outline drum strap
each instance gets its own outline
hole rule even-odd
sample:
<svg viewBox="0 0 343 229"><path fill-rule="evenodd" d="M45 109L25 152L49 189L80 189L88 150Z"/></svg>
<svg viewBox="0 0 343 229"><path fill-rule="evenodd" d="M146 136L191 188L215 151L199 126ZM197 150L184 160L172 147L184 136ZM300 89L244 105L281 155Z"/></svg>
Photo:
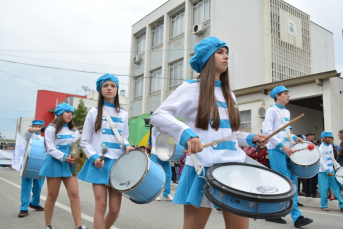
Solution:
<svg viewBox="0 0 343 229"><path fill-rule="evenodd" d="M341 167L334 158L334 156L333 158L331 154L325 145L323 144L322 146L325 150L326 152L330 157L333 162L334 170L336 170L340 167Z"/></svg>
<svg viewBox="0 0 343 229"><path fill-rule="evenodd" d="M291 135L289 126L287 127L286 128L286 132L290 142L290 148L294 145L296 144L292 137L292 135ZM280 116L283 124L284 126L286 123L284 116L283 117L282 113L278 107L274 105L273 107L276 109Z"/></svg>
<svg viewBox="0 0 343 229"><path fill-rule="evenodd" d="M203 177L206 178L205 174L205 170L203 166L199 160L197 156L198 155L193 154L192 153L189 157L197 174L199 175L197 176L201 176L201 173L203 173Z"/></svg>
<svg viewBox="0 0 343 229"><path fill-rule="evenodd" d="M112 120L110 116L106 110L107 109L103 108L103 114L105 117L114 134L118 141L122 144L123 148L124 150L125 148L125 144L123 139L119 133L115 124Z"/></svg>

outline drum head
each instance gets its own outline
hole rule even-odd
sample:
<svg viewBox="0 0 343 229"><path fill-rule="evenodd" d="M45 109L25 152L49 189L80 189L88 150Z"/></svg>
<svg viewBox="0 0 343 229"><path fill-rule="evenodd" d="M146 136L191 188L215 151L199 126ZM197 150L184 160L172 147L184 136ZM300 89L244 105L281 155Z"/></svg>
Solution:
<svg viewBox="0 0 343 229"><path fill-rule="evenodd" d="M31 148L32 142L32 137L31 137L26 146L25 151L23 157L21 172L20 173L20 174L22 178L25 174L26 169L27 167L28 159L30 155Z"/></svg>
<svg viewBox="0 0 343 229"><path fill-rule="evenodd" d="M336 170L336 176L337 174L336 178L339 183L343 185L343 167L341 167Z"/></svg>
<svg viewBox="0 0 343 229"><path fill-rule="evenodd" d="M174 140L170 135L163 133L161 133L157 138L155 147L156 153L159 159L163 161L167 161L171 159L173 155L175 150L176 144Z"/></svg>
<svg viewBox="0 0 343 229"><path fill-rule="evenodd" d="M142 153L139 149L130 151L128 154L125 153L117 159L111 170L110 178L110 182L113 188L119 191L124 191L132 189L139 184L141 180L145 177L149 167L149 160L147 155L143 151Z"/></svg>
<svg viewBox="0 0 343 229"><path fill-rule="evenodd" d="M290 159L296 164L302 166L307 166L312 165L316 163L320 160L320 153L318 148L314 145L311 143L305 142L303 143L299 143L295 144L292 148L292 150L294 150L305 149L300 151L299 151L290 156ZM311 150L309 150L308 147L311 144L315 147Z"/></svg>

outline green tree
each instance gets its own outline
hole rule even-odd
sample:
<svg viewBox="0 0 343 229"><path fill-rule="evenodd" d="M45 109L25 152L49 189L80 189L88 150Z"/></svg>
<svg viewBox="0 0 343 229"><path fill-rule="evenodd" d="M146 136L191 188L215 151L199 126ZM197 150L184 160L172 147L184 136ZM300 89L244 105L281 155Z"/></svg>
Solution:
<svg viewBox="0 0 343 229"><path fill-rule="evenodd" d="M73 121L75 125L76 126L80 126L84 124L85 119L87 115L88 109L85 107L84 102L81 98L78 105L78 106L75 111L75 112L74 116Z"/></svg>

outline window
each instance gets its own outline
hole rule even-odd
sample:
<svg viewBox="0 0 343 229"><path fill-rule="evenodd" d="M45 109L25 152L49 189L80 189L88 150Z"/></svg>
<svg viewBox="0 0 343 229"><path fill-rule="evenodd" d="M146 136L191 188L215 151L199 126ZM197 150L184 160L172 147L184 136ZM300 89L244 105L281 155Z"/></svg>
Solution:
<svg viewBox="0 0 343 229"><path fill-rule="evenodd" d="M241 123L240 127L240 131L245 132L251 133L251 110L246 110L248 111L240 111Z"/></svg>
<svg viewBox="0 0 343 229"><path fill-rule="evenodd" d="M145 34L139 37L137 37L137 55L140 55L144 53L145 51L145 36L146 38Z"/></svg>
<svg viewBox="0 0 343 229"><path fill-rule="evenodd" d="M152 34L152 48L154 48L162 44L163 42L163 24L162 24L158 26L153 29Z"/></svg>
<svg viewBox="0 0 343 229"><path fill-rule="evenodd" d="M172 39L175 38L180 35L184 33L184 11L181 12L177 14L172 17L171 32L171 37Z"/></svg>
<svg viewBox="0 0 343 229"><path fill-rule="evenodd" d="M176 88L178 86L183 82L183 60L175 62L171 64L170 65L170 76L169 89L172 90Z"/></svg>
<svg viewBox="0 0 343 229"><path fill-rule="evenodd" d="M140 100L142 98L143 88L143 75L136 77L135 80L135 85L134 96L134 100Z"/></svg>
<svg viewBox="0 0 343 229"><path fill-rule="evenodd" d="M211 0L201 0L199 1L193 5L193 25L200 24L198 23L204 22L210 19L211 8Z"/></svg>
<svg viewBox="0 0 343 229"><path fill-rule="evenodd" d="M160 93L161 87L161 68L156 70L155 70L151 72L150 89L150 95L152 95Z"/></svg>

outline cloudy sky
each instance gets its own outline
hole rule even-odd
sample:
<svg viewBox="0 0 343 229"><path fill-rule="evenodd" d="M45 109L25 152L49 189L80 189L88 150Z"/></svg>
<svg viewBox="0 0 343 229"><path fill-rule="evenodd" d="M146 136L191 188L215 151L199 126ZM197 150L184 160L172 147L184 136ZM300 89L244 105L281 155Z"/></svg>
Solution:
<svg viewBox="0 0 343 229"><path fill-rule="evenodd" d="M0 0L0 133L8 139L14 139L16 122L17 117L34 117L37 90L49 90L77 94L85 94L81 87L83 85L95 90L95 80L103 73L109 72L120 76L120 89L127 89L129 69L130 42L131 26L140 19L167 1L165 0L98 0L94 1L84 0L52 0L48 1L40 0ZM334 33L335 57L337 72L343 72L343 47L342 43L343 15L343 0L285 0L290 4L310 15L312 21ZM31 65L35 65L94 72L98 73L88 73L45 68Z"/></svg>

